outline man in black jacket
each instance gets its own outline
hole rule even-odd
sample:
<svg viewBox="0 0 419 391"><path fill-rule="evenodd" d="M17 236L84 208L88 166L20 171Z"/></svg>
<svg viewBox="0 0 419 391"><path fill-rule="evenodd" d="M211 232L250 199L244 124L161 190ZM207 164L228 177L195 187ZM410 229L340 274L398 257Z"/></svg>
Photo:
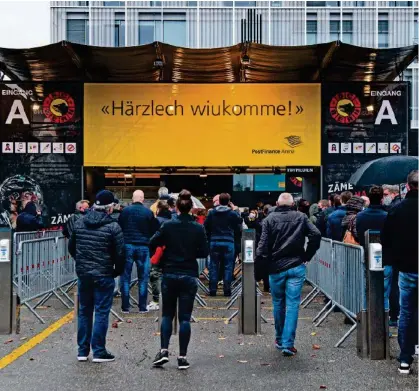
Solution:
<svg viewBox="0 0 419 391"><path fill-rule="evenodd" d="M22 213L17 217L17 221L16 230L18 232L27 232L36 231L44 227L41 215L41 212L37 208L35 202L29 201L26 205Z"/></svg>
<svg viewBox="0 0 419 391"><path fill-rule="evenodd" d="M154 216L153 212L143 205L144 199L144 193L140 190L136 190L133 194L133 204L122 211L119 218L119 223L122 229L124 237L126 256L125 270L121 278L122 312L129 313L130 307L130 289L131 275L134 262L136 262L138 278L138 296L139 294L138 304L140 313L148 313L147 302L148 288L150 269L150 254L149 247L150 239L159 227L158 221Z"/></svg>
<svg viewBox="0 0 419 391"><path fill-rule="evenodd" d="M115 282L114 278L121 274L124 268L124 247L123 236L120 226L109 216L112 212L115 199L111 191L103 190L97 194L93 209L83 219L79 219L75 224L69 243L69 252L75 260L78 279L79 310L78 315L78 361L87 361L91 346L93 351L93 362L105 362L114 361L115 357L106 350L106 337L109 320L109 315L112 305ZM95 321L93 326L93 311L95 315Z"/></svg>
<svg viewBox="0 0 419 391"><path fill-rule="evenodd" d="M231 285L233 277L236 249L239 245L241 232L241 227L242 221L237 212L232 210L232 205L230 201L230 195L226 193L222 193L219 197L219 201L220 205L217 206L209 212L204 224L210 246L210 255L209 274L210 280L209 287L211 296L216 296L216 292L218 283L218 271L221 263L224 261L224 272L223 287L225 296L231 296Z"/></svg>
<svg viewBox="0 0 419 391"><path fill-rule="evenodd" d="M321 236L317 228L311 223L306 215L298 211L291 210L295 203L290 193L282 193L278 200L276 209L263 221L261 238L257 250L257 262L268 262L271 292L273 301L276 336L275 347L282 351L284 356L294 356L297 352L294 346L295 335L297 326L299 307L301 292L305 277L306 268L305 264L310 261L320 246ZM309 239L305 250L305 237Z"/></svg>
<svg viewBox="0 0 419 391"><path fill-rule="evenodd" d="M387 219L382 230L381 239L383 250L383 261L384 265L390 265L397 268L399 272L400 304L400 313L398 335L398 340L401 352L399 358L400 363L399 370L400 374L408 374L412 371L410 367L413 361L414 350L418 340L417 329L418 331L418 286L418 171L414 170L408 176L407 181L409 190L405 199L389 211Z"/></svg>
<svg viewBox="0 0 419 391"><path fill-rule="evenodd" d="M68 238L70 238L75 224L79 219L83 217L89 208L89 201L85 200L79 200L76 205L76 209L74 213L68 220L66 224L63 229L63 235Z"/></svg>

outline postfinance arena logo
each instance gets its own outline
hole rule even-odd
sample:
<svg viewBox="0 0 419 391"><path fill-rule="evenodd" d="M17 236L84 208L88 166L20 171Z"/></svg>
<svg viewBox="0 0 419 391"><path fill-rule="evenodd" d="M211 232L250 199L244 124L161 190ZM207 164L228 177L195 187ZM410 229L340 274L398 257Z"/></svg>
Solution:
<svg viewBox="0 0 419 391"><path fill-rule="evenodd" d="M331 101L329 107L331 115L337 122L344 124L348 124L353 122L360 116L361 112L361 104L359 98L355 94L348 92L341 92L334 96Z"/></svg>
<svg viewBox="0 0 419 391"><path fill-rule="evenodd" d="M68 122L72 120L75 114L75 104L74 100L68 93L62 92L55 92L48 95L45 99L43 103L43 113L51 122L56 123L64 123Z"/></svg>

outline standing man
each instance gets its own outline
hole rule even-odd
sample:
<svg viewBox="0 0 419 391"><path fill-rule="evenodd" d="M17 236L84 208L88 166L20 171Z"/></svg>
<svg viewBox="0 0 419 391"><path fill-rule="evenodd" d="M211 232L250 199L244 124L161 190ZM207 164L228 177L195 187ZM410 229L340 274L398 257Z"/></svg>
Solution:
<svg viewBox="0 0 419 391"><path fill-rule="evenodd" d="M219 205L210 210L204 224L210 246L210 258L209 273L210 281L209 286L210 292L210 296L216 296L218 281L218 272L221 261L224 261L224 277L223 282L224 296L231 296L231 285L233 277L233 272L236 252L235 243L240 235L242 222L237 212L233 211L231 202L230 195L226 193L222 193L219 197Z"/></svg>
<svg viewBox="0 0 419 391"><path fill-rule="evenodd" d="M387 209L388 210L399 204L402 200L402 199L399 193L399 186L397 185L383 185L384 195L384 200L383 202Z"/></svg>
<svg viewBox="0 0 419 391"><path fill-rule="evenodd" d="M326 208L322 208L322 210L318 217L317 221L316 222L316 226L319 230L321 233L322 237L326 237L327 236L326 231L327 233L327 222L328 218L332 213L336 211L339 206L341 206L341 200L340 195L332 194L331 196L330 194L328 201L328 205ZM320 204L321 200L319 203Z"/></svg>
<svg viewBox="0 0 419 391"><path fill-rule="evenodd" d="M89 208L89 201L85 200L81 200L76 203L76 209L73 215L71 215L66 224L63 230L63 234L66 238L70 238L76 222L85 215L85 214Z"/></svg>
<svg viewBox="0 0 419 391"><path fill-rule="evenodd" d="M399 270L400 308L400 313L398 335L398 340L401 352L399 358L400 363L399 370L400 374L407 374L411 373L411 365L413 361L413 356L418 339L418 218L418 172L416 169L409 174L407 180L408 192L405 199L389 211L387 219L385 222L381 237L383 249L383 261L387 264L391 265Z"/></svg>
<svg viewBox="0 0 419 391"><path fill-rule="evenodd" d="M344 234L342 226L342 221L346 214L347 210L346 205L348 201L352 198L353 194L348 191L346 191L341 194L341 206L337 207L335 212L330 215L327 220L327 237L333 240L342 241Z"/></svg>
<svg viewBox="0 0 419 391"><path fill-rule="evenodd" d="M122 293L122 313L129 313L130 307L130 286L133 264L135 261L137 268L139 292L138 304L140 313L148 313L147 302L148 286L150 270L150 258L149 247L150 239L154 234L158 228L158 221L154 216L152 211L143 205L144 199L144 193L140 190L136 190L133 194L133 204L122 211L119 218L119 223L122 229L124 237L126 256L125 270L121 277Z"/></svg>
<svg viewBox="0 0 419 391"><path fill-rule="evenodd" d="M257 250L257 262L268 262L269 268L271 293L273 301L276 337L275 344L276 348L282 351L284 356L293 356L298 352L294 346L295 336L297 327L299 308L302 287L305 279L306 263L310 261L320 246L321 236L317 228L312 224L304 213L292 210L294 203L292 195L288 193L281 193L277 203L277 208L262 222L262 235ZM305 243L306 236L309 239L305 250Z"/></svg>
<svg viewBox="0 0 419 391"><path fill-rule="evenodd" d="M93 351L93 361L98 363L114 361L115 357L106 350L106 337L115 283L114 278L122 273L124 266L124 245L122 232L119 224L110 217L116 199L110 191L104 190L97 194L93 209L85 218L77 220L72 231L69 243L69 252L75 260L78 279L79 310L78 315L78 361L87 361L91 346ZM95 320L93 326L93 313L95 313Z"/></svg>
<svg viewBox="0 0 419 391"><path fill-rule="evenodd" d="M30 232L39 230L45 227L42 220L41 211L38 209L36 204L32 200L26 204L22 213L18 215L16 222L16 232Z"/></svg>

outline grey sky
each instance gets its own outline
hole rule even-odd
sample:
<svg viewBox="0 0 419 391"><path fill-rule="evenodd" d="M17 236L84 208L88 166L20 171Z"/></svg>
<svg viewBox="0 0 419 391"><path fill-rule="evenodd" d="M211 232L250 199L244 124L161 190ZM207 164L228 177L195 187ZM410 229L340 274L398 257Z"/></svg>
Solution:
<svg viewBox="0 0 419 391"><path fill-rule="evenodd" d="M50 43L50 20L49 1L45 0L29 1L11 0L0 0L0 47L15 48L26 48L46 45Z"/></svg>

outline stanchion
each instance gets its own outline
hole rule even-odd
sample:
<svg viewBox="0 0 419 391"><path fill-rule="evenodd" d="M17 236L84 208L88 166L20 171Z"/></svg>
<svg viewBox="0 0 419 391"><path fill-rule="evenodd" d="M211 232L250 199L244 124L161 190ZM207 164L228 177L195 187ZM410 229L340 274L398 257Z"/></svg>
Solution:
<svg viewBox="0 0 419 391"><path fill-rule="evenodd" d="M11 230L8 228L0 228L0 314L1 312L0 321L0 334L12 334L13 325L13 300L12 277L12 241Z"/></svg>

